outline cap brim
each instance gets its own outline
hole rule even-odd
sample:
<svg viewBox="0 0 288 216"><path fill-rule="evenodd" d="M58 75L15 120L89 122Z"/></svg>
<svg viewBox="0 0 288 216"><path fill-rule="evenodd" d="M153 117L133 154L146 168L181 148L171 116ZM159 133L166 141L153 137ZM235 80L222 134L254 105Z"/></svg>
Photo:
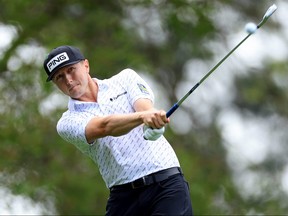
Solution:
<svg viewBox="0 0 288 216"><path fill-rule="evenodd" d="M60 69L66 66L67 66L78 63L79 62L85 59L80 59L82 60L79 60L67 63L68 64L64 64L59 67L52 72L48 77L46 80L46 82L47 82L51 81L56 72Z"/></svg>

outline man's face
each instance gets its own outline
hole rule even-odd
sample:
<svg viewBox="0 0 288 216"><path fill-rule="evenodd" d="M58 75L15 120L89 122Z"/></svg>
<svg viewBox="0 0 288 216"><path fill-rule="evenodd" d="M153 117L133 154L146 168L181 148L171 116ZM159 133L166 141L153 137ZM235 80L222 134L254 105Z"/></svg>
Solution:
<svg viewBox="0 0 288 216"><path fill-rule="evenodd" d="M63 93L75 99L81 99L81 98L85 93L87 89L88 85L88 80L90 76L89 73L89 65L88 60L83 60L78 63L71 65L66 66L58 70L53 77L52 80Z"/></svg>

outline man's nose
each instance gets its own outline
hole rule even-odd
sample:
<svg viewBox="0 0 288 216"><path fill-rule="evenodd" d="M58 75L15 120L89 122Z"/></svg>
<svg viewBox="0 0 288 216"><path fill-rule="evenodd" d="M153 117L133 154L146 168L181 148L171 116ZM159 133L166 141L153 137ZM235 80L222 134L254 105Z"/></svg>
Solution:
<svg viewBox="0 0 288 216"><path fill-rule="evenodd" d="M65 83L68 84L72 81L72 76L71 75L67 73L66 75L65 73Z"/></svg>

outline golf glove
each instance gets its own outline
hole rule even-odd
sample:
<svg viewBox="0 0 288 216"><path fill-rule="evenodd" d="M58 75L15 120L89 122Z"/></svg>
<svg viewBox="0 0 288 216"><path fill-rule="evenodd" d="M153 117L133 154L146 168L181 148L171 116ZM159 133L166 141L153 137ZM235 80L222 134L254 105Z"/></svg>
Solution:
<svg viewBox="0 0 288 216"><path fill-rule="evenodd" d="M163 135L165 131L165 127L163 127L159 129L153 129L148 126L144 125L143 129L144 135L144 139L152 141L155 141L156 140Z"/></svg>

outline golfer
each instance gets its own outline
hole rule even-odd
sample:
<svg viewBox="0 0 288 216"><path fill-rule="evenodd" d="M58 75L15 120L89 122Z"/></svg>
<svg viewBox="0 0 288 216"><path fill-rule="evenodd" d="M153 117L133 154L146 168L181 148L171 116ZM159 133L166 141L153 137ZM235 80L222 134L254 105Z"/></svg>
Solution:
<svg viewBox="0 0 288 216"><path fill-rule="evenodd" d="M44 61L44 68L48 76L47 81L52 81L65 94L69 96L68 109L62 116L57 124L57 131L62 138L73 144L82 152L91 158L98 166L101 174L110 192L106 208L106 215L192 215L192 207L187 183L184 178L177 158L174 151L163 135L166 125L169 121L164 110L158 110L153 107L154 96L149 86L134 70L126 69L108 79L101 80L90 76L89 62L77 48L70 46L61 46L52 50Z"/></svg>

